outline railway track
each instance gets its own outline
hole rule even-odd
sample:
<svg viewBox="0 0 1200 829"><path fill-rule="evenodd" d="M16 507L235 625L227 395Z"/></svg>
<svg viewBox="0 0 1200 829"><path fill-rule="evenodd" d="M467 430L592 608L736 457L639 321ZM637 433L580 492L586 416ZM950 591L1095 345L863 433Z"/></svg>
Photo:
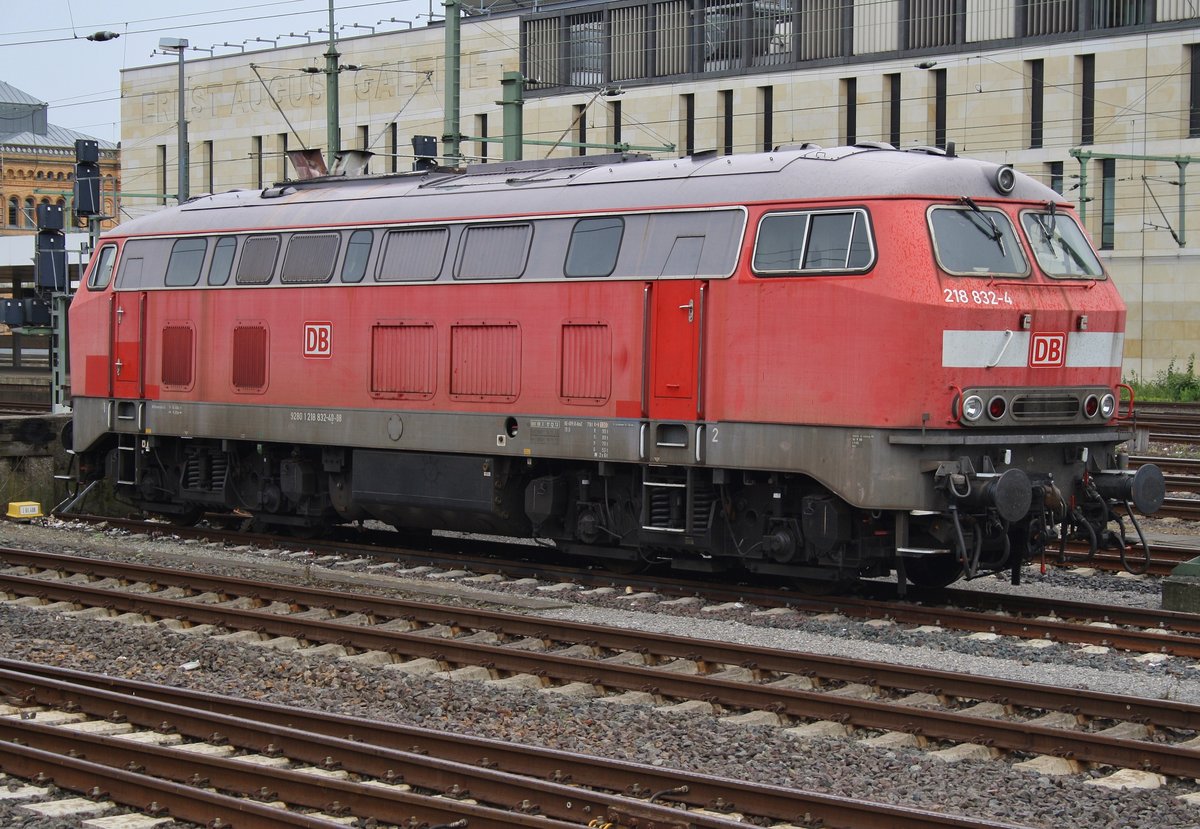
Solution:
<svg viewBox="0 0 1200 829"><path fill-rule="evenodd" d="M651 826L669 829L735 829L746 818L761 826L784 823L796 826L998 829L1006 824L728 779L407 726L304 710L0 659L0 689L20 703L0 723L0 757L31 775L43 767L78 788L94 786L97 780L135 804L153 799L169 814L212 826L214 817L236 827L335 826L352 816L400 826L461 824L488 829L574 829L581 826ZM71 752L87 757L87 765L70 757Z"/></svg>
<svg viewBox="0 0 1200 829"><path fill-rule="evenodd" d="M544 548L526 548L531 560L519 561L512 549L497 557L495 543L443 538L447 543L439 550L404 551L363 544L305 542L304 549L330 554L327 563L381 555L411 568L423 567L511 578L528 578L607 589L618 583L627 590L684 598L701 596L711 603L747 603L762 608L786 608L813 615L832 614L863 620L889 620L900 624L931 625L949 629L1110 647L1137 653L1169 653L1182 656L1200 656L1191 634L1198 633L1189 614L1044 600L977 591L908 589L908 601L900 601L894 584L869 583L862 586L867 595L809 596L775 586L675 579L651 573L616 575L546 558ZM279 542L276 538L247 536L230 531L182 530L184 536L237 544L258 543L268 547ZM0 550L0 559L19 565L55 567L43 554ZM1115 552L1103 551L1086 565L1115 560ZM118 526L147 531L145 522L108 522ZM1196 551L1178 547L1177 556L1194 557ZM155 531L164 531L164 524L150 524Z"/></svg>
<svg viewBox="0 0 1200 829"><path fill-rule="evenodd" d="M136 622L155 620L190 631L241 631L241 640L289 649L322 644L321 653L378 654L396 670L611 697L668 705L707 703L714 713L766 712L780 725L806 734L856 731L959 751L969 743L987 755L1001 751L1018 759L1043 754L1072 763L1124 769L1145 769L1180 778L1200 778L1200 706L914 668L541 619L530 616L377 597L62 556L5 552L4 557L24 570L40 559L39 572L0 574L0 588L20 602L92 618L113 616ZM1161 634L1163 642L1188 640L1195 649L1200 641L1191 635Z"/></svg>

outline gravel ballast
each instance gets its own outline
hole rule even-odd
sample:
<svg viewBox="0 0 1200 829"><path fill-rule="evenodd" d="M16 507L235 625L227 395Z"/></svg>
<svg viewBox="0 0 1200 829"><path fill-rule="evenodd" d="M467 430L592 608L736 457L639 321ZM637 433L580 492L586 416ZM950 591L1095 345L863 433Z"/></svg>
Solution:
<svg viewBox="0 0 1200 829"><path fill-rule="evenodd" d="M858 744L854 738L799 740L774 727L736 725L708 715L698 716L536 692L498 690L486 684L417 677L324 657L307 657L174 633L152 624L132 627L113 622L81 621L49 611L0 604L0 637L7 657L360 716L811 790L1039 827L1117 827L1151 829L1200 826L1200 809L1175 799L1198 788L1193 781L1174 781L1155 791L1111 790L1086 784L1113 771L1105 768L1067 777L1044 777L1016 770L1006 761L969 761L949 766L918 749L879 749ZM871 627L850 619L817 621L807 615L757 616L749 606L710 613L693 604L655 610L653 600L632 605L619 594L581 596L578 590L539 594L536 584L494 589L553 599L563 606L540 612L543 616L922 666L1128 694L1200 702L1196 662L1177 658L1153 665L1121 653L1083 654L1068 644L1035 650L1007 637L993 642L970 640L960 633L908 634L897 626ZM0 545L129 558L176 567L182 554L199 569L251 577L252 564L278 564L282 557L273 551L233 551L163 539L153 540L66 526L48 527L0 523ZM1032 567L1024 590L1057 592L1063 600L1147 603L1152 582L1127 582L1107 577L1087 581L1059 574L1038 577ZM45 829L79 825L73 822L18 818L11 805L0 803L0 825ZM341 574L313 566L304 574L335 583Z"/></svg>

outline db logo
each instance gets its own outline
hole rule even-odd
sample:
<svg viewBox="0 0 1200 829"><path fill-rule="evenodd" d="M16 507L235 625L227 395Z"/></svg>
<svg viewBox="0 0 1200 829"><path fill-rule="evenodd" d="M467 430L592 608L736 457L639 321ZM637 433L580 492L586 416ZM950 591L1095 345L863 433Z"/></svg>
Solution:
<svg viewBox="0 0 1200 829"><path fill-rule="evenodd" d="M1033 334L1031 342L1029 360L1029 367L1061 367L1065 365L1066 335L1062 333L1053 333L1051 334Z"/></svg>
<svg viewBox="0 0 1200 829"><path fill-rule="evenodd" d="M330 358L332 354L332 323L326 322L305 322L304 327L304 346L303 353L306 358Z"/></svg>

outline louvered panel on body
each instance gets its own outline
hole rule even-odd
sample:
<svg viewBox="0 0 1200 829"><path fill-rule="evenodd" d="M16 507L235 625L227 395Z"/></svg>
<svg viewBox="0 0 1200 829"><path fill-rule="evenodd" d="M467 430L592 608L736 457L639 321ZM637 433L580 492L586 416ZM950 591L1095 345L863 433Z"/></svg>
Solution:
<svg viewBox="0 0 1200 829"><path fill-rule="evenodd" d="M163 387L178 390L188 390L193 386L194 372L194 331L189 323L169 323L163 327L162 339L161 368L161 380Z"/></svg>
<svg viewBox="0 0 1200 829"><path fill-rule="evenodd" d="M235 325L233 336L233 351L232 382L235 392L262 392L267 384L267 327L260 323Z"/></svg>
<svg viewBox="0 0 1200 829"><path fill-rule="evenodd" d="M520 328L515 322L454 325L451 330L451 394L457 396L498 399L508 401L515 400L520 390Z"/></svg>
<svg viewBox="0 0 1200 829"><path fill-rule="evenodd" d="M374 326L372 332L372 370L371 393L376 396L430 398L436 391L436 360L437 356L436 329L433 323L382 323Z"/></svg>
<svg viewBox="0 0 1200 829"><path fill-rule="evenodd" d="M567 322L562 327L561 382L560 395L566 402L592 404L597 404L609 399L611 384L611 356L609 327L602 323L577 323Z"/></svg>

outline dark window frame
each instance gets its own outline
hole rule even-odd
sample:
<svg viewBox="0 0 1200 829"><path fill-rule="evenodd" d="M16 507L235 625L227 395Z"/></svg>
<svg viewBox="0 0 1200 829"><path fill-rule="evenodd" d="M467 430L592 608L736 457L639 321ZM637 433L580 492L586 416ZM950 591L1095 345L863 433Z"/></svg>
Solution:
<svg viewBox="0 0 1200 829"><path fill-rule="evenodd" d="M350 233L346 241L345 252L339 272L339 280L346 284L358 284L364 280L370 264L370 258L374 248L375 234L372 229L359 229ZM347 270L351 263L358 261L352 258L352 254L356 256L355 250L364 246L360 239L365 236L369 241L365 244L366 252L361 261L361 270L356 277L348 277Z"/></svg>
<svg viewBox="0 0 1200 829"><path fill-rule="evenodd" d="M469 225L463 228L459 241L454 271L454 279L462 281L513 280L520 279L527 270L533 243L535 223L531 221L520 221ZM464 267L480 252L472 246L482 244L482 242L472 242L472 236L479 231L493 231L508 228L525 228L527 232L519 270L513 273L464 275Z"/></svg>
<svg viewBox="0 0 1200 829"><path fill-rule="evenodd" d="M273 281L279 262L279 252L282 245L281 240L281 235L276 233L269 234L256 234L247 236L240 246L241 250L237 259L237 266L235 274L235 285L264 285L269 284ZM271 266L264 278L246 279L243 274L243 269L247 262L247 250L258 240L275 240L275 249L272 257Z"/></svg>
<svg viewBox="0 0 1200 829"><path fill-rule="evenodd" d="M116 270L116 260L117 246L113 244L105 244L97 252L97 261L88 277L87 287L91 291L101 291L108 287ZM105 273L102 280L97 277L101 272ZM109 258L107 262L105 260L106 254Z"/></svg>
<svg viewBox="0 0 1200 829"><path fill-rule="evenodd" d="M858 276L870 272L879 260L870 211L864 206L837 207L774 211L766 213L759 218L755 231L754 245L751 257L751 270L754 275L761 278L800 277L805 278L829 276ZM809 255L814 216L836 216L850 214L856 218L847 237L847 259L851 256L859 224L862 223L864 237L869 253L867 264L855 267L847 266L840 268L763 268L757 263L760 244L763 237L763 226L770 221L781 219L804 217L803 240L796 262L803 263Z"/></svg>
<svg viewBox="0 0 1200 829"><path fill-rule="evenodd" d="M934 204L927 209L926 222L929 232L934 257L938 268L945 273L953 276L989 279L999 276L1010 278L1026 278L1032 274L1032 266L1020 241L1020 235L1010 216L1004 211L995 207L981 206L980 210L984 213L1002 218L1009 232L1006 237L1011 240L1012 250L1019 255L1024 271L962 271L949 268L943 260L938 242L934 216L939 211L973 214L971 208L954 204ZM989 244L996 244L988 239L980 233L980 238Z"/></svg>
<svg viewBox="0 0 1200 829"><path fill-rule="evenodd" d="M564 258L563 269L564 276L568 278L605 278L615 272L621 249L625 227L624 216L614 215L610 216L585 217L577 220L572 227ZM611 262L606 272L595 270L584 272L571 272L572 252L578 249L575 247L577 238L576 234L581 232L581 226L588 223L611 223L616 222L619 229L615 246L612 250ZM586 228L582 232L588 232Z"/></svg>
<svg viewBox="0 0 1200 829"><path fill-rule="evenodd" d="M449 248L450 228L441 224L430 226L402 227L388 228L384 233L373 279L378 283L398 283L431 282L438 279L445 268L445 263ZM432 273L414 278L407 278L395 276L384 276L384 268L389 262L389 253L391 246L400 238L407 234L432 232L439 231L442 241L441 255L437 259L437 267Z"/></svg>
<svg viewBox="0 0 1200 829"><path fill-rule="evenodd" d="M233 273L233 266L238 250L238 236L222 236L217 238L206 276L206 285L217 287L227 285ZM224 270L224 276L219 281L214 278L219 262ZM231 245L227 243L232 243L232 252L230 252L226 261L222 251Z"/></svg>
<svg viewBox="0 0 1200 829"><path fill-rule="evenodd" d="M293 233L288 237L280 270L280 284L321 284L330 282L336 269L341 246L341 233L330 231L312 231L314 232ZM299 241L302 246L310 240L319 239L332 239L332 255L322 251L327 257L327 267L315 272L320 275L298 277L289 273L289 264L296 265L293 261L293 246ZM308 261L310 253L297 249L296 254L303 261Z"/></svg>
<svg viewBox="0 0 1200 829"><path fill-rule="evenodd" d="M208 237L182 237L175 240L168 255L163 284L166 287L193 287L199 284L208 252ZM194 257L198 252L199 258Z"/></svg>

